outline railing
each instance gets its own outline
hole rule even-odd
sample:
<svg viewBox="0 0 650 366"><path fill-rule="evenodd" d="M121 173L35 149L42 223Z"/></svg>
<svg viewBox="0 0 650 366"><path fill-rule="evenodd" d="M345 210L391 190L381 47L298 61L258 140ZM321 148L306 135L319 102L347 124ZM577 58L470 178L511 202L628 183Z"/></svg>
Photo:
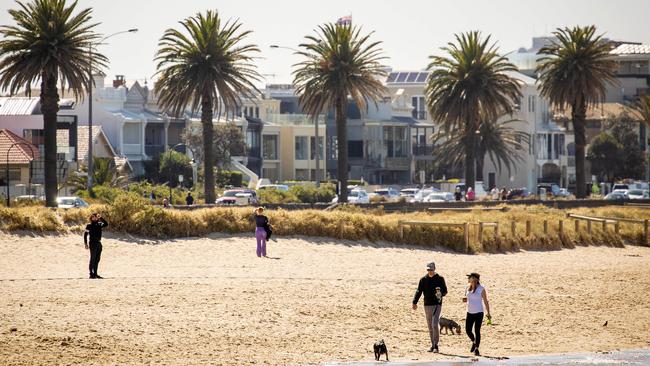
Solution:
<svg viewBox="0 0 650 366"><path fill-rule="evenodd" d="M122 147L122 153L125 155L141 155L141 151L142 145L138 144L123 144Z"/></svg>
<svg viewBox="0 0 650 366"><path fill-rule="evenodd" d="M426 156L433 155L434 147L434 145L430 145L424 144L426 145L421 145L417 144L419 145L413 145L413 155L418 156Z"/></svg>
<svg viewBox="0 0 650 366"><path fill-rule="evenodd" d="M159 155L165 151L164 146L165 145L145 145L145 154L149 156L155 156Z"/></svg>

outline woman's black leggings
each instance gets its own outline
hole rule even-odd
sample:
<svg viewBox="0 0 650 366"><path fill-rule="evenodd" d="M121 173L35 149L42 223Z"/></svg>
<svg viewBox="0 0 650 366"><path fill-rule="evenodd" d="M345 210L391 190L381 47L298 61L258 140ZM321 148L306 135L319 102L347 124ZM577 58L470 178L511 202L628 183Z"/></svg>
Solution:
<svg viewBox="0 0 650 366"><path fill-rule="evenodd" d="M480 334L480 330L483 319L484 314L485 313L482 312L473 314L467 313L466 320L466 333L470 339L475 344L477 348L479 347L481 338ZM474 327L474 334L472 331L472 327Z"/></svg>

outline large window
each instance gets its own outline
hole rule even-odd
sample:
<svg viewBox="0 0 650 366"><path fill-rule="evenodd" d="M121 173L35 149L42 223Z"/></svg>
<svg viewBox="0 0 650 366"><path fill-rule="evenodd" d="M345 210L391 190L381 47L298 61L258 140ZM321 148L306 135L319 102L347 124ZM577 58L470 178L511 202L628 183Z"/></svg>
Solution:
<svg viewBox="0 0 650 366"><path fill-rule="evenodd" d="M270 160L278 160L278 135L263 135L263 158Z"/></svg>
<svg viewBox="0 0 650 366"><path fill-rule="evenodd" d="M19 183L21 183L21 169L19 168L9 168L9 184L11 185L15 185ZM5 186L7 185L5 169L2 169L2 174L0 174L0 186Z"/></svg>
<svg viewBox="0 0 650 366"><path fill-rule="evenodd" d="M141 129L141 125L138 123L125 123L123 129L123 144L142 144Z"/></svg>
<svg viewBox="0 0 650 366"><path fill-rule="evenodd" d="M307 160L307 155L308 149L307 142L308 144L307 136L296 136L295 139L295 159L298 160Z"/></svg>
<svg viewBox="0 0 650 366"><path fill-rule="evenodd" d="M383 127L384 147L385 152L386 150L386 157L394 157L394 142L393 127L391 126L385 126L387 127Z"/></svg>
<svg viewBox="0 0 650 366"><path fill-rule="evenodd" d="M363 141L359 140L351 140L353 141L348 141L348 156L352 158L363 158Z"/></svg>
<svg viewBox="0 0 650 366"><path fill-rule="evenodd" d="M425 98L422 96L413 96L412 99L412 105L413 109L412 112L412 116L414 119L421 120L426 120L427 118L426 108L425 103Z"/></svg>
<svg viewBox="0 0 650 366"><path fill-rule="evenodd" d="M407 157L408 143L407 128L402 126L396 126L394 134L395 136L395 157Z"/></svg>
<svg viewBox="0 0 650 366"><path fill-rule="evenodd" d="M316 148L315 137L310 137L310 158L311 160L315 160L316 156ZM319 159L323 159L323 137L319 136L318 153L318 157Z"/></svg>
<svg viewBox="0 0 650 366"><path fill-rule="evenodd" d="M335 136L328 136L327 139L327 150L326 152L328 161L329 160L337 160L338 158L338 148L337 137Z"/></svg>

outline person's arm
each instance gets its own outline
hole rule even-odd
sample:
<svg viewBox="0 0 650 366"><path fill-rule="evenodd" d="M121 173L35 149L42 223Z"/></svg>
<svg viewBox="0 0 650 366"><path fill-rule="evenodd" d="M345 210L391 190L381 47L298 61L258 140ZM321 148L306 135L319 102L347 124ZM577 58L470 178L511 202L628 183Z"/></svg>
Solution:
<svg viewBox="0 0 650 366"><path fill-rule="evenodd" d="M486 292L485 287L482 292L482 298L485 305L487 317L490 318L491 318L490 311L489 303Z"/></svg>
<svg viewBox="0 0 650 366"><path fill-rule="evenodd" d="M416 310L417 308L417 304L422 294L422 278L419 282L418 286L413 299L413 310Z"/></svg>
<svg viewBox="0 0 650 366"><path fill-rule="evenodd" d="M86 228L84 232L84 246L87 250L88 248L88 241L89 229L87 225Z"/></svg>
<svg viewBox="0 0 650 366"><path fill-rule="evenodd" d="M441 289L441 293L443 297L447 295L448 291L446 284L446 283L443 277L441 277L442 282Z"/></svg>
<svg viewBox="0 0 650 366"><path fill-rule="evenodd" d="M100 221L102 224L102 228L104 228L108 227L109 224L108 223L103 217L100 217Z"/></svg>

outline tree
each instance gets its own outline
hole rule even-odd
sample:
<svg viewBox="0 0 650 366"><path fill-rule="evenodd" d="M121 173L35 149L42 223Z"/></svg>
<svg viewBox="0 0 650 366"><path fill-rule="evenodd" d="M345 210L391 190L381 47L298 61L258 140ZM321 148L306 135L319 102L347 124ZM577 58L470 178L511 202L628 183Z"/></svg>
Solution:
<svg viewBox="0 0 650 366"><path fill-rule="evenodd" d="M348 96L363 111L367 110L369 100L375 103L384 95L386 89L381 80L386 74L385 67L380 63L384 58L381 54L380 42L370 42L371 33L362 36L360 27L328 23L318 27L315 35L306 36L307 42L300 45L303 50L296 53L305 59L297 64L294 73L294 83L302 107L313 119L333 109L335 113L338 157L337 176L340 187L339 202L347 202L348 163L347 116Z"/></svg>
<svg viewBox="0 0 650 366"><path fill-rule="evenodd" d="M459 136L463 152L466 185L473 188L475 184L475 168L478 151L477 131L480 132L482 121L495 121L503 115L512 114L514 102L520 99L521 95L519 82L507 72L516 71L516 67L498 54L496 43L490 44L490 35L483 40L479 31L455 35L456 42L442 48L446 56L430 56L431 61L427 68L430 74L425 91L428 109L433 119L440 122L443 133Z"/></svg>
<svg viewBox="0 0 650 366"><path fill-rule="evenodd" d="M598 176L600 181L614 182L623 159L621 154L623 147L612 134L605 132L601 132L590 145L587 158L591 164L591 173Z"/></svg>
<svg viewBox="0 0 650 366"><path fill-rule="evenodd" d="M477 153L476 163L477 181L483 181L482 173L485 157L489 157L493 165L500 171L504 166L509 173L516 168L516 163L523 160L518 150L528 150L529 135L523 131L519 131L509 126L511 123L522 122L517 120L506 120L508 121L487 122L481 123L476 137L477 141ZM433 139L436 147L434 153L437 158L436 163L440 166L458 167L463 165L465 160L465 148L467 136L458 130L453 130L451 135L443 131L434 134Z"/></svg>
<svg viewBox="0 0 650 366"><path fill-rule="evenodd" d="M0 25L0 33L3 37L0 41L0 87L14 95L23 88L27 94L31 94L31 86L40 82L40 101L43 118L44 148L44 175L46 206L56 207L57 187L57 153L56 138L59 95L57 89L57 82L62 90L69 88L77 100L81 99L90 82L88 74L91 62L97 71L106 66L107 58L89 46L100 38L94 30L98 23L91 23L91 9L85 9L75 14L76 0L68 7L65 0L33 0L28 3L17 1L19 9L11 9L9 13L17 25Z"/></svg>
<svg viewBox="0 0 650 366"><path fill-rule="evenodd" d="M128 181L128 174L124 169L124 167L118 168L115 163L114 159L107 158L93 157L93 180L98 186L100 185L115 188L124 187ZM66 185L73 186L75 190L83 190L87 188L87 175L70 174ZM88 169L85 165L81 167L81 171L87 173Z"/></svg>
<svg viewBox="0 0 650 366"><path fill-rule="evenodd" d="M172 150L170 150L160 155L159 175L161 178L166 180L171 187L177 187L179 184L179 175L183 175L184 181L190 183L191 181L193 172L189 157L185 154Z"/></svg>
<svg viewBox="0 0 650 366"><path fill-rule="evenodd" d="M214 153L212 142L214 138L213 127L214 110L222 106L225 113L234 112L241 103L241 98L253 98L259 91L253 83L260 80L260 76L255 67L252 54L260 52L256 45L241 43L252 31L240 31L242 24L237 21L223 21L217 11L208 11L204 14L199 13L180 22L183 30L167 29L159 42L159 49L156 55L157 67L159 102L163 109L177 116L181 115L188 107L194 112L200 108L203 140L203 159L205 179L204 185L206 202L215 202Z"/></svg>
<svg viewBox="0 0 650 366"><path fill-rule="evenodd" d="M576 187L576 198L586 198L585 161L585 149L586 145L585 122L587 108L591 105L598 103L605 98L606 84L615 82L615 72L616 62L608 58L611 47L600 35L596 36L596 26L590 26L584 27L576 26L572 28L557 29L553 34L557 39L551 44L540 49L538 53L541 57L536 71L539 75L538 81L541 87L541 94L550 100L551 105L563 109L567 106L571 106L571 116L574 133L575 147Z"/></svg>
<svg viewBox="0 0 650 366"><path fill-rule="evenodd" d="M247 154L244 136L242 130L233 123L220 123L215 126L212 146L214 157L214 167L221 168L225 168L229 167L232 156L243 156ZM202 129L201 125L196 124L188 127L185 131L184 138L187 144L192 147L196 155L195 159L202 160L204 155L202 146L204 145Z"/></svg>
<svg viewBox="0 0 650 366"><path fill-rule="evenodd" d="M641 141L637 132L636 128L639 122L628 113L624 112L619 115L608 118L604 123L605 127L622 147L619 154L621 158L621 163L618 167L616 176L624 178L641 179L645 176L646 168L646 159L641 148L641 143L646 143Z"/></svg>

